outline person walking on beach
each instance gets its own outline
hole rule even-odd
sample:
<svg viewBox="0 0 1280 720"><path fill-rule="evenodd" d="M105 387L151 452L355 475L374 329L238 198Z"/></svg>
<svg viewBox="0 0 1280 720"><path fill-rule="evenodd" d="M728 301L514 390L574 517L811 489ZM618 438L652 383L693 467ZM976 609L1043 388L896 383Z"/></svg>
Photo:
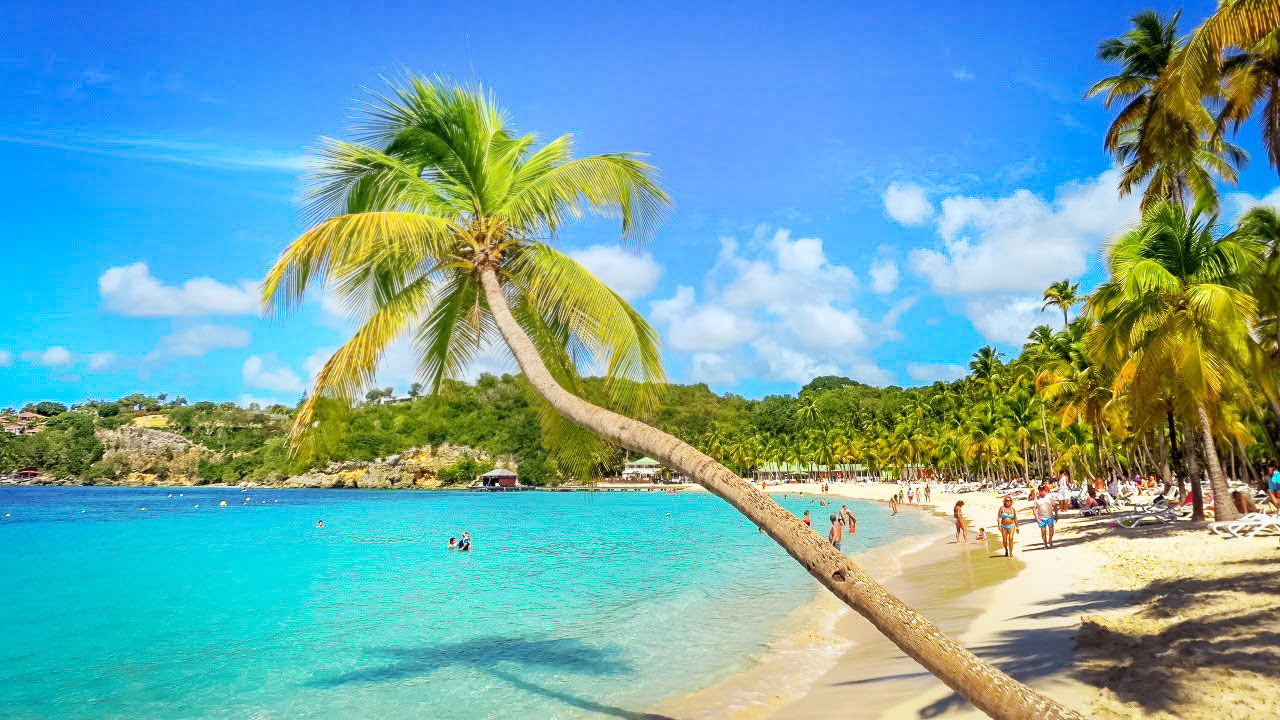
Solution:
<svg viewBox="0 0 1280 720"><path fill-rule="evenodd" d="M924 487L924 499L926 503L931 503L931 485L927 483Z"/></svg>
<svg viewBox="0 0 1280 720"><path fill-rule="evenodd" d="M1069 484L1070 480L1069 474L1064 470L1060 476L1058 482L1057 498L1059 505L1059 509L1064 511L1070 508L1070 497L1071 493Z"/></svg>
<svg viewBox="0 0 1280 720"><path fill-rule="evenodd" d="M1013 537L1017 530L1018 523L1016 511L1013 506L1013 496L1005 495L1002 506L998 509L997 516L998 526L1000 530L1004 549L1006 557L1012 557L1014 544Z"/></svg>
<svg viewBox="0 0 1280 720"><path fill-rule="evenodd" d="M908 486L906 492L907 503L911 505L914 501L914 490L913 486Z"/></svg>
<svg viewBox="0 0 1280 720"><path fill-rule="evenodd" d="M837 550L841 550L842 532L843 528L842 521L838 518L836 514L830 514L831 528L829 535L829 539L832 544Z"/></svg>
<svg viewBox="0 0 1280 720"><path fill-rule="evenodd" d="M890 514L896 516L898 513L898 503L896 495L892 495L889 500L889 503L892 513Z"/></svg>
<svg viewBox="0 0 1280 720"><path fill-rule="evenodd" d="M953 508L953 514L956 526L956 540L957 544L967 544L967 531L963 514L964 500L958 500Z"/></svg>
<svg viewBox="0 0 1280 720"><path fill-rule="evenodd" d="M1057 501L1050 493L1047 486L1041 486L1039 490L1039 498L1033 505L1033 513L1041 532L1042 540L1046 549L1053 548L1054 531L1057 509Z"/></svg>

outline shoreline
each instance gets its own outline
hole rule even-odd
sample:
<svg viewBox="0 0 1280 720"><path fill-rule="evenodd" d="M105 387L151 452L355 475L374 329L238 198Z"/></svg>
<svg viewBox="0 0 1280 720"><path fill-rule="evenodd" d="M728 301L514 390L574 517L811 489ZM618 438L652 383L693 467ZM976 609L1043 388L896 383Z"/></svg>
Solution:
<svg viewBox="0 0 1280 720"><path fill-rule="evenodd" d="M1280 671L1280 559L1274 534L1227 539L1209 534L1204 523L1149 524L1130 529L1119 527L1114 516L1081 517L1074 509L1059 514L1054 548L1044 549L1026 499L1014 500L1019 522L1013 559L1004 558L995 524L1001 495L985 492L953 494L934 490L931 505L903 505L944 516L957 499L964 500L971 545L958 549L948 532L904 563L904 572L880 582L974 653L1031 688L1088 717L1105 719L1216 720L1280 716L1280 696L1273 690ZM801 696L787 701L677 717L789 718L984 718L979 711L906 656L861 617L845 609L833 635L847 649ZM854 484L832 483L828 497L884 502L897 489L894 483ZM775 492L818 494L819 484L770 487ZM972 540L979 525L989 530L986 557ZM771 678L761 677L756 694L770 688Z"/></svg>

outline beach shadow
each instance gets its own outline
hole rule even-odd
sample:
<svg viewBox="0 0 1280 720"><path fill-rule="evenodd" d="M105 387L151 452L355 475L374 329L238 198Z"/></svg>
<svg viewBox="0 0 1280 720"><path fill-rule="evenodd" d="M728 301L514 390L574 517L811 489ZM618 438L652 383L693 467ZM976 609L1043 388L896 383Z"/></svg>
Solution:
<svg viewBox="0 0 1280 720"><path fill-rule="evenodd" d="M600 676L621 675L631 672L632 668L622 660L617 650L596 647L574 639L534 639L503 637L486 637L455 643L403 648L388 647L367 649L368 654L390 658L389 662L381 666L352 671L325 679L313 680L309 685L330 688L353 684L386 682L461 667L490 671L501 665L509 664Z"/></svg>
<svg viewBox="0 0 1280 720"><path fill-rule="evenodd" d="M1046 610L1020 615L1016 619L1045 619L1057 617L1069 617L1115 609L1129 604L1133 593L1129 591L1118 590L1075 593L1069 593L1059 598L1040 602L1039 605L1048 606Z"/></svg>
<svg viewBox="0 0 1280 720"><path fill-rule="evenodd" d="M351 685L384 683L462 668L481 671L523 690L578 708L627 720L666 720L662 716L628 710L538 684L513 672L511 668L523 668L537 672L550 670L590 676L626 676L634 670L623 658L617 648L602 648L574 639L532 639L516 637L486 637L461 642L413 647L384 647L367 649L369 654L387 659L383 664L314 680L306 684L312 687L333 689Z"/></svg>
<svg viewBox="0 0 1280 720"><path fill-rule="evenodd" d="M1076 630L1072 626L1029 631L1011 631L998 634L990 643L968 648L979 657L991 663L1017 681L1025 683L1063 671L1072 665L1072 654ZM919 717L932 718L963 708L971 707L968 701L956 693L951 694L920 709Z"/></svg>

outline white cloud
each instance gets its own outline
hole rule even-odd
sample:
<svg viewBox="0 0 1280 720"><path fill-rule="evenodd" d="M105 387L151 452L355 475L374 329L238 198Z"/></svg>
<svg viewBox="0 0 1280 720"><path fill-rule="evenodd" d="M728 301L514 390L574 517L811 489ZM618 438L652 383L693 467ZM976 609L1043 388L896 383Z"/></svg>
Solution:
<svg viewBox="0 0 1280 720"><path fill-rule="evenodd" d="M700 382L714 385L727 386L737 384L737 373L732 360L724 354L704 352L694 354L691 359L690 379L694 382Z"/></svg>
<svg viewBox="0 0 1280 720"><path fill-rule="evenodd" d="M0 367L7 367L13 365L13 355L10 351L4 350L0 350Z"/></svg>
<svg viewBox="0 0 1280 720"><path fill-rule="evenodd" d="M279 392L299 392L304 388L301 378L290 368L279 361L273 352L262 356L254 355L247 358L242 366L242 380L245 387Z"/></svg>
<svg viewBox="0 0 1280 720"><path fill-rule="evenodd" d="M914 183L893 183L883 192L882 199L886 213L890 218L901 224L911 226L921 225L934 214L934 208L923 187Z"/></svg>
<svg viewBox="0 0 1280 720"><path fill-rule="evenodd" d="M929 382L938 381L952 381L965 376L968 372L968 368L964 365L948 363L920 362L908 362L905 367L906 373L912 380Z"/></svg>
<svg viewBox="0 0 1280 720"><path fill-rule="evenodd" d="M151 275L145 261L128 265L109 268L98 279L99 292L105 307L112 312L135 317L168 317L214 315L255 315L258 310L258 290L256 281L244 280L235 285L229 285L207 277L191 278L177 286L166 286Z"/></svg>
<svg viewBox="0 0 1280 720"><path fill-rule="evenodd" d="M891 293L897 288L900 274L897 264L893 260L883 259L875 262L870 266L869 272L872 290L878 293Z"/></svg>
<svg viewBox="0 0 1280 720"><path fill-rule="evenodd" d="M1244 192L1225 193L1222 198L1223 218L1228 221L1233 222L1246 212L1254 207L1261 206L1269 206L1280 210L1280 186L1260 198Z"/></svg>
<svg viewBox="0 0 1280 720"><path fill-rule="evenodd" d="M63 368L71 366L76 360L74 355L63 346L52 346L44 350L31 350L25 351L20 355L24 361L30 364L44 367L57 368Z"/></svg>
<svg viewBox="0 0 1280 720"><path fill-rule="evenodd" d="M935 292L961 294L1039 292L1051 282L1083 273L1089 259L1107 238L1138 218L1138 198L1135 194L1121 200L1116 195L1117 171L1107 171L1091 181L1061 185L1053 202L1021 189L1004 198L952 197L943 200L937 225L943 246L939 249L917 249L910 252L911 266L929 281Z"/></svg>
<svg viewBox="0 0 1280 720"><path fill-rule="evenodd" d="M696 305L694 288L680 285L672 299L653 301L650 316L653 322L668 324L669 328L664 339L672 349L687 351L722 350L743 343L756 333L756 324L749 318L715 305Z"/></svg>
<svg viewBox="0 0 1280 720"><path fill-rule="evenodd" d="M940 247L915 249L909 252L910 268L928 281L935 292L965 299L966 316L987 340L1020 345L1031 328L1045 321L1039 316L1041 292L1052 282L1082 275L1105 241L1138 219L1138 195L1121 199L1116 195L1117 171L1111 169L1088 181L1061 184L1050 201L1027 190L1018 190L1007 196L992 198L955 196L943 199L937 223Z"/></svg>
<svg viewBox="0 0 1280 720"><path fill-rule="evenodd" d="M161 338L156 347L146 358L151 361L182 357L199 357L218 349L241 348L247 346L250 340L249 332L236 327L206 324L186 329Z"/></svg>
<svg viewBox="0 0 1280 720"><path fill-rule="evenodd" d="M570 252L569 256L589 270L597 277L626 300L631 301L651 293L657 285L662 273L662 267L655 261L650 253L634 254L616 246L594 245L583 249Z"/></svg>
<svg viewBox="0 0 1280 720"><path fill-rule="evenodd" d="M92 353L87 356L86 363L87 369L92 372L104 372L112 369L117 365L119 358L115 352L106 351Z"/></svg>
<svg viewBox="0 0 1280 720"><path fill-rule="evenodd" d="M961 67L961 68L952 69L951 74L954 80L965 81L973 80L976 76L972 73Z"/></svg>
<svg viewBox="0 0 1280 720"><path fill-rule="evenodd" d="M744 248L735 239L724 239L716 265L706 274L706 288L700 292L689 286L679 286L673 296L651 302L650 320L662 329L667 350L689 353L688 380L729 387L742 379L780 380L803 383L821 374L846 374L879 383L891 381L890 374L876 366L866 355L882 342L899 337L892 326L915 298L895 304L880 323L868 318L850 302L859 285L853 271L828 259L822 240L815 238L793 239L787 231L761 233Z"/></svg>
<svg viewBox="0 0 1280 720"><path fill-rule="evenodd" d="M302 154L283 149L255 147L241 143L186 139L168 135L112 134L69 131L65 133L54 133L19 135L0 135L0 143L41 147L149 162L223 170L252 170L295 173L306 168L307 160Z"/></svg>
<svg viewBox="0 0 1280 720"><path fill-rule="evenodd" d="M1041 312L1043 303L1037 296L996 296L970 300L966 306L966 313L977 330L989 340L1010 345L1022 345L1030 332L1036 326L1047 322L1046 316Z"/></svg>

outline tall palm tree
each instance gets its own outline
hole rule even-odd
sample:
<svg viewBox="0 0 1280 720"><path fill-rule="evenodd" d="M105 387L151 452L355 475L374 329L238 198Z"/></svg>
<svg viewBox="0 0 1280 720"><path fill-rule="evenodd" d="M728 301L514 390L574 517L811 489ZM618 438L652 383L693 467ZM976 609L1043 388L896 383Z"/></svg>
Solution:
<svg viewBox="0 0 1280 720"><path fill-rule="evenodd" d="M1181 14L1180 9L1166 22L1157 11L1146 10L1131 18L1132 27L1122 36L1105 39L1099 44L1097 55L1099 59L1108 62L1120 62L1119 74L1099 80L1083 96L1088 99L1105 93L1104 104L1109 110L1114 102L1125 103L1104 136L1104 147L1108 152L1115 153L1125 131L1144 122L1153 105L1154 85L1181 47L1176 26Z"/></svg>
<svg viewBox="0 0 1280 720"><path fill-rule="evenodd" d="M762 528L820 582L946 684L989 715L1010 718L1079 717L980 660L887 591L790 512L707 455L669 434L575 395L578 361L593 361L604 368L612 403L624 411L652 403L652 383L662 378L655 335L644 319L585 269L547 243L568 218L590 213L621 219L624 239L650 231L667 200L648 165L626 152L573 159L567 135L536 149L533 135L517 135L492 97L478 89L414 77L366 110L363 143L328 142L320 160L315 209L321 220L286 249L263 282L264 305L278 311L300 302L314 282L324 282L367 319L319 372L311 398L328 395L349 400L369 383L387 346L411 331L423 378L432 389L500 336L535 391L553 411L543 414L545 424L565 438L564 420L623 447L648 455L706 487ZM303 437L313 424L314 399L300 406L293 437Z"/></svg>
<svg viewBox="0 0 1280 720"><path fill-rule="evenodd" d="M1259 116L1262 140L1272 167L1280 171L1280 30L1267 35L1255 44L1226 59L1222 64L1223 84L1225 103L1217 118L1218 132L1230 125L1234 134L1251 116L1257 106L1261 105Z"/></svg>
<svg viewBox="0 0 1280 720"><path fill-rule="evenodd" d="M1270 207L1255 207L1241 217L1232 233L1233 237L1249 239L1260 245L1264 253L1263 264L1253 283L1253 294L1258 306L1258 313L1254 323L1256 379L1262 391L1276 416L1280 421L1280 213Z"/></svg>
<svg viewBox="0 0 1280 720"><path fill-rule="evenodd" d="M1167 21L1154 11L1145 11L1132 18L1133 27L1122 36L1105 40L1099 45L1098 58L1121 63L1120 73L1099 81L1086 92L1086 98L1105 93L1106 107L1117 101L1126 102L1111 125L1104 139L1104 147L1122 167L1119 190L1122 197L1143 186L1142 206L1146 208L1160 201L1179 203L1189 198L1217 197L1215 177L1234 184L1238 169L1248 158L1244 152L1224 139L1200 100L1202 96L1217 97L1217 85L1206 86L1194 103L1169 101L1170 89L1163 79L1178 62L1184 49L1176 27L1180 12Z"/></svg>
<svg viewBox="0 0 1280 720"><path fill-rule="evenodd" d="M1146 212L1139 226L1117 238L1110 247L1108 261L1111 277L1094 294L1089 306L1097 322L1088 339L1093 354L1120 368L1118 377L1133 384L1132 395L1154 397L1169 389L1182 403L1186 415L1199 427L1218 520L1238 517L1217 453L1212 417L1225 391L1241 385L1240 366L1248 351L1250 324L1256 316L1256 302L1249 292L1262 255L1257 242L1238 236L1214 237L1215 216L1205 215L1203 204L1188 211L1165 202Z"/></svg>
<svg viewBox="0 0 1280 720"><path fill-rule="evenodd" d="M1070 282L1070 280L1063 280L1052 283L1043 293L1042 313L1050 307L1058 307L1063 315L1065 329L1069 323L1068 309L1086 298L1079 293L1079 284Z"/></svg>
<svg viewBox="0 0 1280 720"><path fill-rule="evenodd" d="M1224 70L1222 62L1224 52L1231 48L1251 48L1280 27L1280 0L1219 0L1216 10L1189 37L1182 52L1172 60L1157 84L1157 91L1164 95L1166 104L1176 113L1190 117L1196 114L1196 107L1206 95L1213 94Z"/></svg>

